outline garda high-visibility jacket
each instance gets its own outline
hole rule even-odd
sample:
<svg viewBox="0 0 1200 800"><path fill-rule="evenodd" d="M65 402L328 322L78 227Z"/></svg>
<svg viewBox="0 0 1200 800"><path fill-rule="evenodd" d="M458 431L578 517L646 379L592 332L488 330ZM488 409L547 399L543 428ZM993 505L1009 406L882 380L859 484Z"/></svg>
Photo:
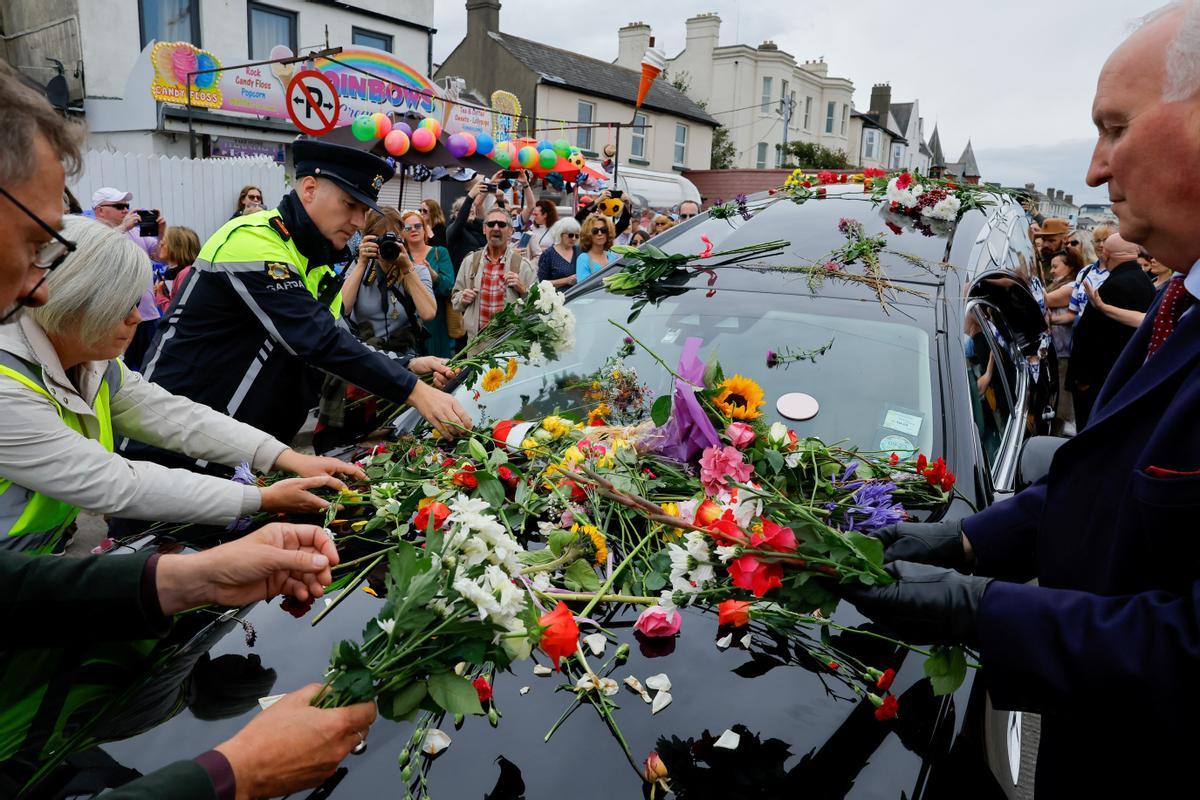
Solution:
<svg viewBox="0 0 1200 800"><path fill-rule="evenodd" d="M189 397L290 442L319 398L320 369L389 399L404 402L417 379L405 366L408 359L373 349L359 341L340 320L340 282L330 265L339 257L308 216L294 193L285 197L277 209L231 219L206 242L184 286L176 296L146 360L145 377L173 393ZM160 454L149 455L131 448L126 451L160 461Z"/></svg>

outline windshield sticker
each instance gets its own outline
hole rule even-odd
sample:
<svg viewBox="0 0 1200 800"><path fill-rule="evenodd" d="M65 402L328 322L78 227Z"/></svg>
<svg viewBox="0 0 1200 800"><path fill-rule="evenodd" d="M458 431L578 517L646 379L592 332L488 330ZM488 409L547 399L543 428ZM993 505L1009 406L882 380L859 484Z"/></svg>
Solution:
<svg viewBox="0 0 1200 800"><path fill-rule="evenodd" d="M887 410L881 427L897 431L915 437L919 435L923 421L923 415L893 408Z"/></svg>
<svg viewBox="0 0 1200 800"><path fill-rule="evenodd" d="M880 442L879 447L880 452L888 454L895 453L902 459L910 457L916 453L917 449L913 442L906 437L898 434L890 434L883 437Z"/></svg>
<svg viewBox="0 0 1200 800"><path fill-rule="evenodd" d="M673 344L678 338L682 329L667 329L660 342L666 344Z"/></svg>

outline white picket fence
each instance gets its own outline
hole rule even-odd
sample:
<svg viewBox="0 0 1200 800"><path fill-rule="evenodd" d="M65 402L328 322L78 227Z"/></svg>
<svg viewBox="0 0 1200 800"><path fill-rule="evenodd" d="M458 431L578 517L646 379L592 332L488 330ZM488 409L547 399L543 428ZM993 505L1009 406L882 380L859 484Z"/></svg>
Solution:
<svg viewBox="0 0 1200 800"><path fill-rule="evenodd" d="M85 210L91 206L93 192L100 187L112 187L133 193L133 208L159 208L169 223L183 225L196 230L202 242L231 217L240 190L246 183L261 187L267 209L274 207L286 191L284 167L265 157L255 157L224 159L191 159L93 150L86 153L81 173L70 187Z"/></svg>

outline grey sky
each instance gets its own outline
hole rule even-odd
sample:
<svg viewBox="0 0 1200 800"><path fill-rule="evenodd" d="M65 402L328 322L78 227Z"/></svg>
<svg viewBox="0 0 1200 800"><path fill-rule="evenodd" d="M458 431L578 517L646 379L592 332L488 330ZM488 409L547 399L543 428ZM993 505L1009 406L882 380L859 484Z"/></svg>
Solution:
<svg viewBox="0 0 1200 800"><path fill-rule="evenodd" d="M894 101L918 99L928 134L937 122L947 159L956 159L970 137L984 178L1018 186L1028 181L1073 192L1077 201L1106 201L1107 192L1086 187L1084 176L1094 138L1090 109L1096 78L1107 55L1126 36L1132 21L1162 4L1161 0L930 0L916 5L884 0L801 0L787 3L746 0L658 0L652 3L603 3L575 1L502 0L501 30L608 60L616 59L618 27L635 19L648 23L668 57L678 54L685 42L684 20L698 12L716 11L722 19L720 44L758 44L769 38L800 61L823 56L834 74L854 81L856 108L868 107L872 83L890 82ZM436 0L434 60L441 61L465 33L466 15L464 0Z"/></svg>

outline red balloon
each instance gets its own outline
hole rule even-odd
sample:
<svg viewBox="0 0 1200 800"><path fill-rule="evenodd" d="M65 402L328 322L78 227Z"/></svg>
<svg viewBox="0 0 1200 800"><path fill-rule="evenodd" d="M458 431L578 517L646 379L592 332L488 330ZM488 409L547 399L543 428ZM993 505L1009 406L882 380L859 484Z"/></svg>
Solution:
<svg viewBox="0 0 1200 800"><path fill-rule="evenodd" d="M432 151L435 147L437 143L437 139L433 133L427 128L419 128L414 130L411 139L412 147L419 152L426 153Z"/></svg>

